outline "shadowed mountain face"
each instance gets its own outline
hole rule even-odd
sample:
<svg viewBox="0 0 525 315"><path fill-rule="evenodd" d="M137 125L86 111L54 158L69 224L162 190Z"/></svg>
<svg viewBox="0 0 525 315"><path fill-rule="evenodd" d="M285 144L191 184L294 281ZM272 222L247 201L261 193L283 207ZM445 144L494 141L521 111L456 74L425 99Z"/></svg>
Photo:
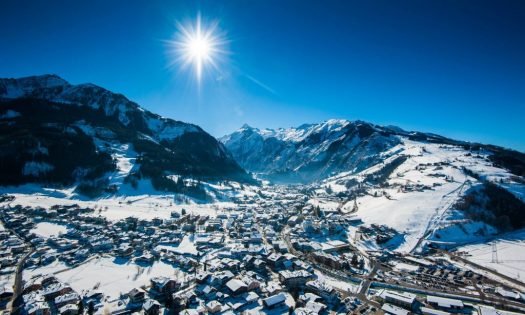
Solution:
<svg viewBox="0 0 525 315"><path fill-rule="evenodd" d="M63 185L70 185L76 183L104 186L111 174L117 172L124 176L124 182L135 183L142 179L150 179L156 189L172 191L177 188L169 175L178 175L200 179L250 181L250 177L233 159L223 145L198 126L162 117L145 110L125 97L91 84L72 85L54 74L16 79L0 79L0 161L1 185L16 185L33 182ZM123 161L128 162L127 167L120 167Z"/></svg>
<svg viewBox="0 0 525 315"><path fill-rule="evenodd" d="M304 183L322 179L341 172L349 172L356 173L371 166L379 163L397 153L394 148L405 139L415 141L458 145L473 150L485 149L491 152L490 159L496 164L508 169L513 173L520 176L525 175L525 155L519 152L509 150L495 146L476 144L454 140L428 133L414 132L407 132L397 127L387 126L380 126L360 121L337 120L333 119L319 124L307 124L294 128L272 130L254 128L246 125L234 132L219 139L227 147L239 164L247 170L256 173L265 178L279 182Z"/></svg>

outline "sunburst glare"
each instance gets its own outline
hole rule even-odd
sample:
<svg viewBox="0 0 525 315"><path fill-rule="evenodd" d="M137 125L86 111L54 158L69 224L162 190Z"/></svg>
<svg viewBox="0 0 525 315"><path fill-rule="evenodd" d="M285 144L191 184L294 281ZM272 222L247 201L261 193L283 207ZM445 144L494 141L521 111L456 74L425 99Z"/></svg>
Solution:
<svg viewBox="0 0 525 315"><path fill-rule="evenodd" d="M210 66L214 69L218 69L218 65L226 53L225 47L226 41L224 35L218 29L218 23L214 22L208 25L204 25L199 13L194 24L185 25L177 23L177 32L173 40L168 41L171 59L170 64L171 67L182 67L193 66L197 81L200 82L203 75L204 68Z"/></svg>

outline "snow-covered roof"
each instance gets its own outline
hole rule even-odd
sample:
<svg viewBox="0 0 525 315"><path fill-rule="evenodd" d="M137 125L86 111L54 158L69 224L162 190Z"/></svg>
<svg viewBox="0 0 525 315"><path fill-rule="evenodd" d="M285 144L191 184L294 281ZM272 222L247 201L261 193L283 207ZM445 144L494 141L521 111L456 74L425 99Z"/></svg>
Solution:
<svg viewBox="0 0 525 315"><path fill-rule="evenodd" d="M451 313L449 313L444 311L438 310L433 309L425 307L421 307L421 311L423 314L432 315L447 315Z"/></svg>
<svg viewBox="0 0 525 315"><path fill-rule="evenodd" d="M233 292L235 292L239 290L244 288L244 290L247 286L244 282L238 279L232 279L226 283L226 286Z"/></svg>
<svg viewBox="0 0 525 315"><path fill-rule="evenodd" d="M385 312L389 314L398 315L408 315L409 313L409 311L397 306L387 303L383 304L383 305L381 309Z"/></svg>
<svg viewBox="0 0 525 315"><path fill-rule="evenodd" d="M278 304L283 303L286 299L286 295L282 292L275 295L269 297L263 300L263 302L267 307L271 307Z"/></svg>
<svg viewBox="0 0 525 315"><path fill-rule="evenodd" d="M429 303L438 305L439 307L448 308L454 307L457 308L463 308L464 306L462 301L460 300L441 297L428 295L427 298L427 302Z"/></svg>

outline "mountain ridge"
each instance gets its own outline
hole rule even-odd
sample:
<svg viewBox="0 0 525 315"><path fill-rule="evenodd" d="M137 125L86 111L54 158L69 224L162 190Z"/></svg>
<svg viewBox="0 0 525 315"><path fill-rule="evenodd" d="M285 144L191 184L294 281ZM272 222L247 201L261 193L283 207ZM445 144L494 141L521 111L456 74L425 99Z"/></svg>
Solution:
<svg viewBox="0 0 525 315"><path fill-rule="evenodd" d="M352 170L359 171L362 167L382 161L378 157L381 153L398 144L401 138L424 142L447 144L460 146L472 150L478 150L483 149L492 152L490 159L500 166L510 170L514 174L518 176L525 176L525 154L518 151L497 146L453 139L432 133L413 131L407 131L395 126L382 126L359 120L332 119L316 124L303 124L297 127L271 129L267 128L261 129L244 124L241 128L232 133L219 138L232 153L241 166L247 170L256 173L266 178L288 181L309 182L322 179L339 172ZM279 161L301 160L297 155L302 155L302 161L310 161L313 163L295 163L287 164ZM316 152L315 147L324 148ZM268 154L274 155L268 158Z"/></svg>
<svg viewBox="0 0 525 315"><path fill-rule="evenodd" d="M123 180L117 186L128 183L134 185L142 179L150 179L157 190L180 191L185 189L168 177L175 175L204 179L250 181L250 177L233 159L225 147L199 126L163 117L144 109L121 94L115 93L93 84L72 85L56 75L44 75L12 79L0 79L0 127L2 134L0 145L8 154L0 154L2 173L6 175L0 185L18 185L30 182L41 182L49 184L70 185L76 182L87 184L94 181L98 182L108 174L119 172L119 159L133 160L133 164ZM119 153L122 145L127 145L126 154ZM100 186L107 186L112 182L104 180ZM61 160L69 161L63 164ZM91 159L99 161L94 163Z"/></svg>

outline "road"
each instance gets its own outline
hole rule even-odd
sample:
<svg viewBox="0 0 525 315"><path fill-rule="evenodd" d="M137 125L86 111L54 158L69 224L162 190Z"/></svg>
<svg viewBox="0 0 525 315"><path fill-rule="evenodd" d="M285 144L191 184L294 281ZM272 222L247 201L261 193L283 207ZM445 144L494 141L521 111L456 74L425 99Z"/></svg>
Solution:
<svg viewBox="0 0 525 315"><path fill-rule="evenodd" d="M17 310L15 307L15 303L22 292L22 276L25 263L27 259L30 255L34 253L34 249L31 249L31 251L25 254L22 258L18 263L16 268L16 272L14 284L13 291L14 292L12 300L10 304L11 314L14 314Z"/></svg>

